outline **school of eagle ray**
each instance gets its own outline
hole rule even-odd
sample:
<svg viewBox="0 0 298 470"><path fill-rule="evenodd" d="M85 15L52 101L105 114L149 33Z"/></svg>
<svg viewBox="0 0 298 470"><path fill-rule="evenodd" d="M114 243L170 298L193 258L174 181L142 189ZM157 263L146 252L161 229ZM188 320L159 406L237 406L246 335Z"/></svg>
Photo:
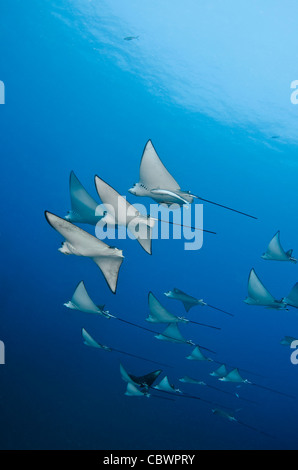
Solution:
<svg viewBox="0 0 298 470"><path fill-rule="evenodd" d="M287 398L295 398L281 390L263 384L261 375L255 370L242 369L241 364L229 365L221 358L210 344L200 344L204 328L215 330L214 335L223 333L218 325L198 321L201 310L211 308L227 315L225 329L236 314L226 310L224 305L215 306L202 298L202 292L187 293L176 287L164 293L169 306L163 304L148 286L148 311L144 312L142 324L133 322L123 307L121 317L106 310L104 297L105 285L115 295L121 278L121 267L125 258L122 250L100 239L100 228L126 229L140 246L135 246L135 257L141 247L147 254L154 256L153 243L153 232L157 221L166 222L160 219L141 214L138 209L112 186L96 174L94 178L97 199L90 195L75 173L71 170L69 180L70 209L64 218L45 210L46 221L58 234L62 244L58 250L62 254L75 256L93 261L101 273L102 278L98 278L101 298L98 304L88 294L86 281L79 281L64 307L81 315L82 321L89 316L118 321L124 326L145 331L151 334L153 351L155 339L173 344L177 355L181 354L178 345L187 345L192 347L184 362L194 368L194 378L186 373L181 377L175 367L175 359L172 355L172 364L165 364L163 356L158 359L145 355L131 341L126 347L117 348L117 333L108 345L102 343L98 337L98 331L81 327L81 336L84 346L105 358L105 353L132 358L164 367L153 371L144 368L144 375L140 376L128 371L124 363L120 362L120 376L127 386L122 393L131 400L142 399L174 401L176 406L180 398L200 401L202 406L209 406L214 417L226 420L226 422L240 425L271 438L268 433L254 425L236 418L239 402L246 402L246 406L259 405L245 396L246 388L255 387L265 394L274 393ZM139 170L139 181L128 190L129 194L137 198L149 198L157 204L167 207L175 206L177 210L199 201L214 205L251 219L258 219L238 208L231 208L226 201L215 202L195 194L186 186L181 187L177 181L174 169L169 170L159 156L151 140L144 147ZM291 308L298 309L298 282L279 299L266 283L265 273L260 277L253 267L248 276L246 304L249 308L262 307L283 315ZM293 248L284 248L281 239L281 233L279 229L272 238L268 237L266 250L261 256L262 260L280 263L297 264ZM231 402L228 406L217 402L213 395L207 398L187 392L194 387L215 392L220 402L223 395L228 395ZM173 299L183 307L184 314L178 315L171 311ZM298 340L291 336L286 336L280 341L281 345L289 347ZM172 375L183 385L183 389L178 388L172 381ZM245 378L245 374L259 376L259 380ZM194 309L196 321L189 317L189 312ZM139 38L132 36L123 39L130 42ZM112 322L115 332L119 333L116 322ZM92 226L87 229L80 228L77 224ZM187 333L180 331L188 324ZM86 278L89 271L85 262ZM166 161L171 162L171 154ZM202 226L194 228L202 231ZM200 327L195 331L193 325ZM213 385L216 379L218 386Z"/></svg>

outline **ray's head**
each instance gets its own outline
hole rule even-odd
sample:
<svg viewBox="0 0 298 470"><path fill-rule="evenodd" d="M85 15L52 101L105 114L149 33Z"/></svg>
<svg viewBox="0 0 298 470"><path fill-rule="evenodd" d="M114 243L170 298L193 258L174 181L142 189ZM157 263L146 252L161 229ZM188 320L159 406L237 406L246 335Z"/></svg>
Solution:
<svg viewBox="0 0 298 470"><path fill-rule="evenodd" d="M132 187L133 188L131 188L127 191L131 194L136 195L137 189L137 183L134 183Z"/></svg>
<svg viewBox="0 0 298 470"><path fill-rule="evenodd" d="M64 216L65 220L70 221L72 220L72 211L68 211L66 216L65 217Z"/></svg>
<svg viewBox="0 0 298 470"><path fill-rule="evenodd" d="M135 183L132 188L129 189L128 192L136 196L147 196L148 194L148 190L145 186L144 184L140 183Z"/></svg>
<svg viewBox="0 0 298 470"><path fill-rule="evenodd" d="M174 296L173 292L171 291L167 291L169 292L165 292L164 295L169 298L173 298Z"/></svg>

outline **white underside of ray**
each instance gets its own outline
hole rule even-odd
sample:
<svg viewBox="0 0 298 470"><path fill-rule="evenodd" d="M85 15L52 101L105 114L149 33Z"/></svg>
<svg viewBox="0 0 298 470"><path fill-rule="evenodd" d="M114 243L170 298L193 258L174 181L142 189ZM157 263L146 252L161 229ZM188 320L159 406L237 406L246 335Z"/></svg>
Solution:
<svg viewBox="0 0 298 470"><path fill-rule="evenodd" d="M198 380L196 379L191 378L191 377L186 376L178 380L183 383L195 384L198 385L206 386L206 383Z"/></svg>
<svg viewBox="0 0 298 470"><path fill-rule="evenodd" d="M140 182L146 186L149 190L156 189L164 189L172 191L179 191L180 187L179 185L163 164L154 148L153 143L149 140L145 148L142 158L140 168Z"/></svg>
<svg viewBox="0 0 298 470"><path fill-rule="evenodd" d="M105 313L97 306L96 306L88 294L85 286L83 281L78 285L70 302L63 304L67 307L71 309L75 309L87 313L103 315Z"/></svg>
<svg viewBox="0 0 298 470"><path fill-rule="evenodd" d="M150 293L149 296L149 304L150 314L148 318L146 319L148 322L155 323L165 323L169 324L170 323L185 322L186 320L177 317L166 310L160 303L152 293Z"/></svg>
<svg viewBox="0 0 298 470"><path fill-rule="evenodd" d="M211 361L211 360L205 357L200 350L199 347L196 347L188 357L187 355L187 359L189 360L196 361L200 361L202 362L207 361Z"/></svg>
<svg viewBox="0 0 298 470"><path fill-rule="evenodd" d="M98 349L102 349L106 351L111 351L111 349L105 346L100 344L96 341L94 339L83 327L82 331L82 335L84 343L86 346Z"/></svg>
<svg viewBox="0 0 298 470"><path fill-rule="evenodd" d="M103 211L99 211L98 208L99 204L93 199L85 189L76 176L73 171L70 176L70 186L71 210L65 219L73 223L81 223L85 224L96 225L101 219L104 215Z"/></svg>
<svg viewBox="0 0 298 470"><path fill-rule="evenodd" d="M46 217L50 225L64 237L65 241L59 250L64 254L73 255L91 258L95 262L102 272L112 292L115 293L117 285L119 270L124 258L121 250L109 246L83 230L69 222L51 213L47 212Z"/></svg>
<svg viewBox="0 0 298 470"><path fill-rule="evenodd" d="M124 381L133 385L138 386L138 384L132 380L132 379L125 369L121 363L120 366L120 373L121 377Z"/></svg>
<svg viewBox="0 0 298 470"><path fill-rule="evenodd" d="M235 369L232 371L224 377L218 379L223 382L242 383L248 383L247 381L243 379L239 373L238 369Z"/></svg>
<svg viewBox="0 0 298 470"><path fill-rule="evenodd" d="M228 375L228 371L225 365L222 365L215 371L209 374L211 375L209 376L216 377L222 378L227 376Z"/></svg>
<svg viewBox="0 0 298 470"><path fill-rule="evenodd" d="M138 196L150 197L157 202L161 204L173 205L174 204L182 205L192 203L195 196L191 195L187 192L181 191L180 186L163 164L157 154L151 141L149 140L145 148L142 158L140 168L140 181L129 191Z"/></svg>
<svg viewBox="0 0 298 470"><path fill-rule="evenodd" d="M157 390L175 393L177 393L181 392L170 384L167 376L162 379L162 381L157 385L153 387Z"/></svg>
<svg viewBox="0 0 298 470"><path fill-rule="evenodd" d="M143 396L149 397L150 395L141 391L132 383L128 383L127 385L127 389L126 390L125 395L131 397L145 397Z"/></svg>
<svg viewBox="0 0 298 470"><path fill-rule="evenodd" d="M176 288L174 288L173 291L168 291L170 292L165 293L166 296L172 299L180 301L183 303L184 307L187 312L193 307L197 305L204 306L206 305L204 301L203 300L199 300L191 296Z"/></svg>
<svg viewBox="0 0 298 470"><path fill-rule="evenodd" d="M298 283L296 283L292 290L288 296L288 297L284 299L284 302L289 305L294 307L298 308Z"/></svg>
<svg viewBox="0 0 298 470"><path fill-rule="evenodd" d="M215 409L211 411L214 413L212 414L219 416L232 422L237 422L237 419L233 416L227 412L221 410Z"/></svg>
<svg viewBox="0 0 298 470"><path fill-rule="evenodd" d="M278 231L269 244L266 253L261 257L266 260L285 261L291 261L291 256L288 255L284 250L281 245L280 238L280 231L279 233Z"/></svg>
<svg viewBox="0 0 298 470"><path fill-rule="evenodd" d="M151 254L152 230L154 228L155 222L152 218L148 218L144 216L122 196L109 185L97 176L95 178L96 188L99 196L107 211L107 216L102 219L102 222L106 222L110 226L120 225L129 228L130 230L143 248L147 253Z"/></svg>
<svg viewBox="0 0 298 470"><path fill-rule="evenodd" d="M152 189L150 192L150 197L161 203L172 204L189 204L189 202L191 202L186 199L187 196L180 195L169 190L165 189Z"/></svg>
<svg viewBox="0 0 298 470"><path fill-rule="evenodd" d="M164 332L160 334L155 336L157 339L170 342L177 343L194 344L190 341L185 339L182 335L176 323L172 323L166 328Z"/></svg>
<svg viewBox="0 0 298 470"><path fill-rule="evenodd" d="M249 278L248 285L248 297L245 301L247 304L271 307L278 307L279 304L264 286L252 268Z"/></svg>

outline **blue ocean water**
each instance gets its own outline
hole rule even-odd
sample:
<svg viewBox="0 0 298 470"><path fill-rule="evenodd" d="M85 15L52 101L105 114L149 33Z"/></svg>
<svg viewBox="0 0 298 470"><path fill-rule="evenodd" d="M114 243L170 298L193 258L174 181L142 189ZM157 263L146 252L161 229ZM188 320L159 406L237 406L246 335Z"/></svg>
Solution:
<svg viewBox="0 0 298 470"><path fill-rule="evenodd" d="M253 405L206 388L180 384L184 390L232 410L241 421L274 436L269 437L213 415L212 406L195 400L179 399L172 401L127 398L119 372L120 360L133 375L142 375L156 368L139 360L85 348L80 335L82 326L103 343L173 365L163 370L178 387L180 376L189 375L231 391L236 388L217 382L208 375L215 366L185 361L190 346L158 342L149 333L66 309L62 304L70 299L77 283L83 279L93 300L121 317L146 326L148 292L152 290L168 309L178 315L184 314L180 305L165 298L162 293L176 287L236 314L232 319L209 309L191 309L188 318L221 326L220 332L187 325L180 327L184 335L217 351L215 359L259 373L264 378L247 375L249 379L297 397L297 368L290 361L290 350L279 345L284 335L297 336L297 312L281 312L245 306L248 273L253 266L270 291L279 299L287 295L298 278L296 265L265 262L260 257L273 235L280 229L284 246L297 251L297 108L291 102L291 82L297 78L297 53L296 2L256 1L243 4L234 0L203 2L115 0L104 1L70 0L2 0L0 8L0 79L5 83L6 103L0 107L2 249L0 338L6 345L6 366L0 366L1 449L256 449L297 448L295 423L298 415L297 401L246 385L238 393L258 403ZM44 209L63 217L70 208L68 181L71 169L95 198L94 177L96 173L123 194L137 181L142 149L149 137L181 186L207 198L258 216L257 222L211 205L204 204L204 227L217 232L217 236L205 234L201 251L184 251L183 240L155 240L151 258L132 239L112 242L124 250L125 259L120 272L117 295L111 294L98 268L89 261L61 255L57 250L63 239L46 224ZM127 36L139 36L137 40L125 41ZM128 197L132 203L140 202L135 196Z"/></svg>

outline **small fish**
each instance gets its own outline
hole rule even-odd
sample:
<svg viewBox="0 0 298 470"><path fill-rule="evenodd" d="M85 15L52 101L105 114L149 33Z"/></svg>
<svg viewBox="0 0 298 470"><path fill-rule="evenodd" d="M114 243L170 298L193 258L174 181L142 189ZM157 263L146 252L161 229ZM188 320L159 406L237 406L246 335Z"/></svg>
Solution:
<svg viewBox="0 0 298 470"><path fill-rule="evenodd" d="M129 36L124 38L125 41L129 41L138 40L139 38L139 36Z"/></svg>

